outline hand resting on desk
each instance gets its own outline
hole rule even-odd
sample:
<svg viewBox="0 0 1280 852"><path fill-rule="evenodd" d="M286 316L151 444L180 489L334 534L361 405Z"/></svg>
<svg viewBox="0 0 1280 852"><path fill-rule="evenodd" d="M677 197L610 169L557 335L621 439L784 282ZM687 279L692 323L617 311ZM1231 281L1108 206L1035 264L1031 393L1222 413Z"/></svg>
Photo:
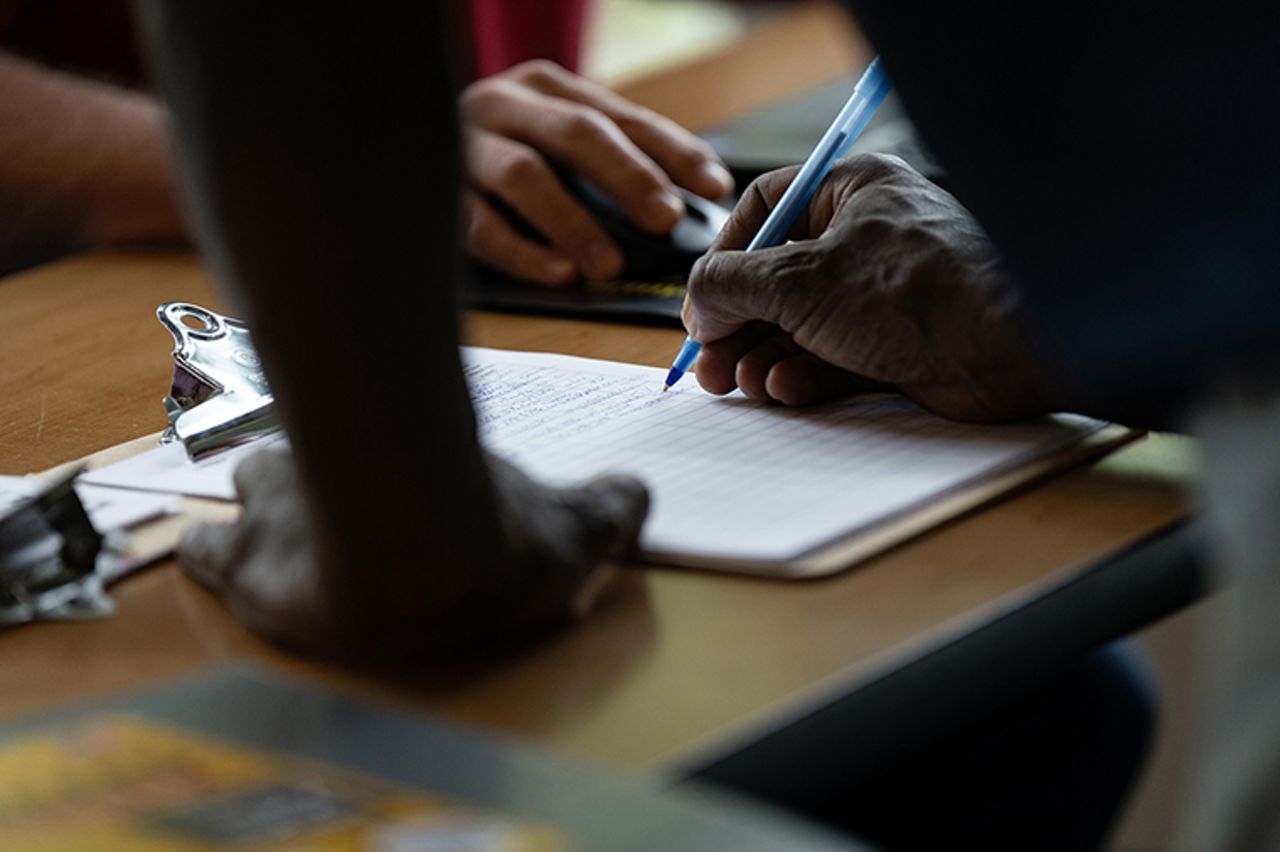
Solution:
<svg viewBox="0 0 1280 852"><path fill-rule="evenodd" d="M742 252L794 176L795 168L767 173L749 188L711 251L698 262L691 276L683 317L692 337L705 344L695 372L701 385L713 393L726 393L737 387L754 399L800 405L862 389L895 388L934 413L960 420L993 421L1026 417L1062 407L1057 388L1035 356L1017 322L1018 296L980 227L956 199L895 158L863 154L837 166L816 193L790 233L791 244L750 253Z"/></svg>
<svg viewBox="0 0 1280 852"><path fill-rule="evenodd" d="M184 569L226 603L232 614L254 632L283 645L339 659L398 663L493 642L496 637L518 635L550 626L570 615L584 616L615 569L605 563L627 557L634 549L648 506L647 493L637 480L626 477L603 477L575 488L549 489L537 484L510 464L491 456L488 461L506 541L491 543L496 565L448 566L448 551L424 560L415 581L367 585L362 598L336 593L325 578L360 566L322 566L309 526L294 461L291 453L264 451L248 458L235 472L236 487L244 507L242 519L230 525L200 525L188 531L178 552ZM451 569L487 579L475 584L441 581ZM401 601L417 599L409 623L387 623L406 611Z"/></svg>

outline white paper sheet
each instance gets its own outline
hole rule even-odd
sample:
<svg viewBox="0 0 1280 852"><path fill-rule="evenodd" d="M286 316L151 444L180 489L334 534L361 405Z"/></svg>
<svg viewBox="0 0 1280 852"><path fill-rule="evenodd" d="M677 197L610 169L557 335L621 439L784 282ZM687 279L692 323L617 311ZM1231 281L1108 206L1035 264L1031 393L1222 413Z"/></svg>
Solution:
<svg viewBox="0 0 1280 852"><path fill-rule="evenodd" d="M95 528L101 532L119 529L127 529L176 511L177 501L173 495L102 487L77 483L76 490ZM33 477L0 476L0 516L21 502L39 493L46 485Z"/></svg>
<svg viewBox="0 0 1280 852"><path fill-rule="evenodd" d="M42 484L37 480L31 478L8 476L0 476L0 516L5 515L12 509L41 491Z"/></svg>
<svg viewBox="0 0 1280 852"><path fill-rule="evenodd" d="M178 443L162 445L118 462L87 473L80 478L81 483L232 501L236 497L233 476L236 466L248 456L263 449L287 447L283 434L260 439L235 447L197 462L188 459L184 447Z"/></svg>
<svg viewBox="0 0 1280 852"><path fill-rule="evenodd" d="M143 492L77 483L75 489L96 529L103 531L115 529L128 529L178 511L178 500L174 495L150 492Z"/></svg>
<svg viewBox="0 0 1280 852"><path fill-rule="evenodd" d="M1079 440L1105 425L1083 417L1061 416L1014 426L981 426L945 422L899 397L875 397L798 410L752 403L739 394L720 399L703 392L691 375L669 393L661 393L664 370L553 355L470 349L464 352L483 443L546 482L567 485L604 472L634 473L650 487L653 508L641 538L644 550L657 559L679 554L742 561L785 562L937 498L943 494Z"/></svg>
<svg viewBox="0 0 1280 852"><path fill-rule="evenodd" d="M651 514L642 534L642 548L655 559L678 557L781 564L912 510L943 495L1079 441L1106 424L1068 414L1012 426L981 426L946 422L897 397L862 398L800 410L754 404L737 393L721 399L704 393L692 376L668 393L660 393L664 370L563 356L468 348L463 352L483 443L550 484L573 484L605 472L635 474L648 485L652 498ZM287 445L282 436L250 443L194 464L179 445L167 445L87 474L83 483L234 500L233 470L247 455L267 447Z"/></svg>

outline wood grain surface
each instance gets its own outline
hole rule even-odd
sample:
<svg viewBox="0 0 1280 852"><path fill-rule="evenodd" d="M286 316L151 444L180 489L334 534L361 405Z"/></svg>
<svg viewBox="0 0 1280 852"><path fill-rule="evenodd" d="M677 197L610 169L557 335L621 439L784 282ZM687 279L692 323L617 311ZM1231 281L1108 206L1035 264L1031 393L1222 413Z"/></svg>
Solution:
<svg viewBox="0 0 1280 852"><path fill-rule="evenodd" d="M146 684L224 662L248 660L412 708L437 712L475 726L524 736L577 757L632 768L662 769L717 740L780 715L818 690L847 685L978 624L1061 581L1085 565L1184 515L1180 489L1130 463L1137 447L1096 466L1064 475L930 533L839 576L812 582L784 582L655 568L629 568L590 620L509 657L397 675L349 671L282 653L250 637L169 560L115 586L119 614L101 621L36 625L0 633L0 719ZM169 389L171 339L153 316L156 304L177 298L225 308L196 260L180 253L101 251L0 280L0 474L34 472L155 431L165 425L160 400ZM697 128L844 72L857 58L857 39L828 4L803 4L721 55L631 86L627 92ZM558 352L665 366L682 337L677 331L480 313L466 318L466 339L479 345Z"/></svg>

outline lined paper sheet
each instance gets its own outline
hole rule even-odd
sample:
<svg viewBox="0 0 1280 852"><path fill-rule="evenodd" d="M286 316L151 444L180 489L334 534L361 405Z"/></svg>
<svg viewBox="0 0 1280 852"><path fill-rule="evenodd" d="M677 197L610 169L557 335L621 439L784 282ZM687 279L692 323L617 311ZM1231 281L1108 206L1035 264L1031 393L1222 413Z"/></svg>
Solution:
<svg viewBox="0 0 1280 852"><path fill-rule="evenodd" d="M724 398L708 395L691 376L667 394L660 393L664 370L554 355L471 349L463 351L483 443L549 484L571 484L605 472L633 473L649 486L653 505L640 542L647 556L662 561L786 562L892 519L955 490L1077 442L1106 425L1087 418L1062 414L1028 424L984 426L953 423L930 415L902 398L880 396L800 409L754 404L737 393Z"/></svg>
<svg viewBox="0 0 1280 852"><path fill-rule="evenodd" d="M80 483L123 489L132 489L222 500L236 500L236 491L233 478L235 469L246 457L264 449L285 449L288 441L281 432L248 442L194 462L189 459L183 446L178 442L160 445L118 462L87 472L79 478Z"/></svg>
<svg viewBox="0 0 1280 852"><path fill-rule="evenodd" d="M100 532L128 528L177 511L177 499L171 495L136 492L77 483L75 489L94 527ZM34 477L22 477L0 476L0 516L43 491L47 484Z"/></svg>

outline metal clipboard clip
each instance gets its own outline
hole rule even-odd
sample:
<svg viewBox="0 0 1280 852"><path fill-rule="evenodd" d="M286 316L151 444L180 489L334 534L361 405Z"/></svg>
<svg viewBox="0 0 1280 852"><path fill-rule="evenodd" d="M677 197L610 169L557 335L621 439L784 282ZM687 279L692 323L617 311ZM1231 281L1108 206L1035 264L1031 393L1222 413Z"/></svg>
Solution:
<svg viewBox="0 0 1280 852"><path fill-rule="evenodd" d="M176 339L173 355L176 364L170 393L163 401L170 424L162 436L162 444L181 440L191 460L197 460L240 443L278 431L282 426L245 323L191 303L169 302L157 307L157 317Z"/></svg>
<svg viewBox="0 0 1280 852"><path fill-rule="evenodd" d="M111 614L115 609L105 591L102 579L122 557L124 543L119 532L102 535L95 529L72 485L82 469L75 469L39 493L0 513L0 628L39 620L92 618Z"/></svg>

